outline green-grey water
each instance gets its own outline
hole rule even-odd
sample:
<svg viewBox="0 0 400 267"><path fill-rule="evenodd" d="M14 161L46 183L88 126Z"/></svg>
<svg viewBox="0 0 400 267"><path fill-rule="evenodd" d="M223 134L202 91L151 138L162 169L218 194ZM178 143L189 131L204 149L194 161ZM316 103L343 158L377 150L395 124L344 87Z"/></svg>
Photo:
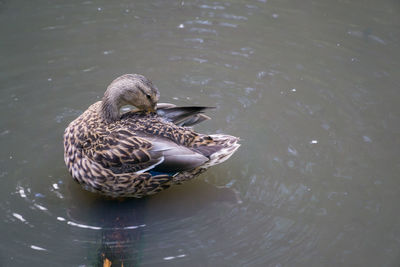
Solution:
<svg viewBox="0 0 400 267"><path fill-rule="evenodd" d="M101 266L106 257L116 266L170 266L400 266L400 156L400 3L394 0L374 1L324 1L229 0L216 2L207 0L169 1L0 1L0 206L0 266ZM117 201L101 198L83 190L71 178L63 162L62 134L68 123L101 97L107 85L116 77L125 73L140 73L151 79L161 92L161 101L184 105L204 105L217 107L208 113L214 119L197 126L196 130L207 133L222 132L242 137L242 146L230 160L211 169L197 179L148 198Z"/></svg>

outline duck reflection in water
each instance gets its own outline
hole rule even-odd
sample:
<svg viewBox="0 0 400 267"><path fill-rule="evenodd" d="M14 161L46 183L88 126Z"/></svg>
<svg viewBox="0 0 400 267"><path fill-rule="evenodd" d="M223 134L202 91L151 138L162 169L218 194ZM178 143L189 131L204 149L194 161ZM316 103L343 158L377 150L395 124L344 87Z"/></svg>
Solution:
<svg viewBox="0 0 400 267"><path fill-rule="evenodd" d="M73 194L69 212L69 219L78 224L95 226L100 228L100 235L96 241L97 245L95 251L88 251L88 257L94 266L140 266L146 242L147 231L151 231L153 222L159 223L173 219L177 221L194 216L198 212L216 203L232 205L238 203L238 197L233 190L226 188L220 188L198 179L187 183L183 186L177 186L153 196L140 199L128 198L105 198L93 193L80 190L79 186L71 181L70 186L70 193Z"/></svg>

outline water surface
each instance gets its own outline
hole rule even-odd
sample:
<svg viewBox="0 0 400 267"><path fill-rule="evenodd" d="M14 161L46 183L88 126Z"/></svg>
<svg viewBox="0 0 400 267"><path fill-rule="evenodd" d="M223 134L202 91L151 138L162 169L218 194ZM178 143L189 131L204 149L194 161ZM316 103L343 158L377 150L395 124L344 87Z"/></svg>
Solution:
<svg viewBox="0 0 400 267"><path fill-rule="evenodd" d="M1 219L0 266L95 266L108 256L116 267L123 261L125 266L400 266L400 184L399 180L400 116L399 100L400 76L400 5L398 1L238 1L38 1L0 1L0 139ZM84 191L70 177L63 163L62 133L68 123L101 97L107 85L116 77L125 73L140 73L151 79L161 92L161 101L184 105L197 104L217 107L209 114L214 118L195 128L204 133L222 132L242 137L242 146L229 161L213 168L195 180L145 199L120 201L105 199Z"/></svg>

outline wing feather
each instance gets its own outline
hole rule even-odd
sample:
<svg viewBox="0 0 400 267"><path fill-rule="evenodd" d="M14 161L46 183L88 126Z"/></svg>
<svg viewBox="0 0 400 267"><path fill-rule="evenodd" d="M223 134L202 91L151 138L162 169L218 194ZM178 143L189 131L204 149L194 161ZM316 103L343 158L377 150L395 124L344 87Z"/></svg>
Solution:
<svg viewBox="0 0 400 267"><path fill-rule="evenodd" d="M155 167L163 161L163 154L159 151L152 150L153 146L151 142L142 137L140 137L125 129L115 129L115 130L94 140L91 144L87 145L86 149L86 154L93 160L99 163L105 168L109 169L116 174L129 173L143 173Z"/></svg>
<svg viewBox="0 0 400 267"><path fill-rule="evenodd" d="M195 168L203 164L209 160L209 158L193 150L183 146L178 145L171 141L164 138L153 138L155 137L147 139L154 145L151 151L157 152L161 152L164 158L163 162L159 164L154 167L153 171L170 173L182 171Z"/></svg>
<svg viewBox="0 0 400 267"><path fill-rule="evenodd" d="M184 126L189 127L207 120L211 119L210 117L203 114L204 111L208 109L212 109L215 107L192 106L180 107L176 107L175 105L168 103L159 103L157 106L157 114L162 117L166 120L171 122L179 126Z"/></svg>

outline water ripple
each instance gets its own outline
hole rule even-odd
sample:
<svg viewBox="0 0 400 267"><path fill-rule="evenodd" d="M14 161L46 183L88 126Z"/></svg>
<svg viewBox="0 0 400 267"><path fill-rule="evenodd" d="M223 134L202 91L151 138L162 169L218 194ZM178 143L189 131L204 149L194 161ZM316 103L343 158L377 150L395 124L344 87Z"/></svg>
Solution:
<svg viewBox="0 0 400 267"><path fill-rule="evenodd" d="M208 33L217 34L217 31L214 29L199 28L193 27L192 29L191 27L189 31L192 32L198 33L201 34Z"/></svg>
<svg viewBox="0 0 400 267"><path fill-rule="evenodd" d="M247 17L238 15L224 13L220 15L222 18L236 20L242 20L247 21L248 19Z"/></svg>
<svg viewBox="0 0 400 267"><path fill-rule="evenodd" d="M221 10L224 10L225 8L224 6L214 5L208 5L202 4L204 5L200 5L199 7L205 9Z"/></svg>

